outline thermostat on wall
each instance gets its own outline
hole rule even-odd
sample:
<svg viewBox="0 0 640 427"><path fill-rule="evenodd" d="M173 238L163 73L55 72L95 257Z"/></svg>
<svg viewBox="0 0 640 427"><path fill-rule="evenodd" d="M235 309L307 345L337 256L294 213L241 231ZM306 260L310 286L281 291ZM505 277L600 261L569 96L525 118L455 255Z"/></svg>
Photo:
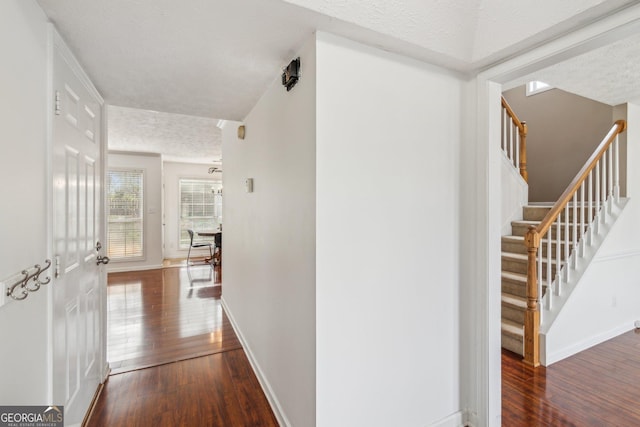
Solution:
<svg viewBox="0 0 640 427"><path fill-rule="evenodd" d="M247 178L245 182L245 189L247 193L252 193L253 191L253 178Z"/></svg>

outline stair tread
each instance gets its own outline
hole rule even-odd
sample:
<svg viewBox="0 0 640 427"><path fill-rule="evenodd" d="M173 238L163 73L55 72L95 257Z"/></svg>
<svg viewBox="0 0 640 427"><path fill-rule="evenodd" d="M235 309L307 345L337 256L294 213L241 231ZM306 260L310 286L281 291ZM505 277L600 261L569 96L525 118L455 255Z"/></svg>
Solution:
<svg viewBox="0 0 640 427"><path fill-rule="evenodd" d="M519 253L506 252L502 251L501 254L502 258L521 261L528 261L528 255ZM553 265L557 263L555 257L552 257L551 262L552 266ZM547 257L543 257L543 261L542 259L543 264L547 264ZM561 263L565 262L561 259Z"/></svg>
<svg viewBox="0 0 640 427"><path fill-rule="evenodd" d="M522 260L528 260L528 255L526 254L503 251L502 250L501 255L504 258L508 258Z"/></svg>
<svg viewBox="0 0 640 427"><path fill-rule="evenodd" d="M501 322L501 327L502 331L504 331L514 335L523 336L524 334L524 330L523 325L521 325L517 323L507 319L503 319Z"/></svg>
<svg viewBox="0 0 640 427"><path fill-rule="evenodd" d="M524 236L512 235L506 235L502 237L502 243L510 243L521 244L524 246ZM542 246L547 244L549 239L544 238L540 240ZM569 246L573 248L573 242L570 238ZM551 243L556 245L556 239L552 238ZM565 244L564 239L559 244L564 245Z"/></svg>
<svg viewBox="0 0 640 427"><path fill-rule="evenodd" d="M526 309L527 306L526 299L524 298L509 294L502 293L501 298L502 303L506 303L517 307Z"/></svg>
<svg viewBox="0 0 640 427"><path fill-rule="evenodd" d="M514 220L510 222L513 225L538 225L542 222L538 220ZM565 221L561 221L561 225L563 226L565 225ZM567 223L571 226L575 224L572 222ZM555 226L555 225L556 224L552 225Z"/></svg>
<svg viewBox="0 0 640 427"><path fill-rule="evenodd" d="M526 284L527 280L527 275L508 271L502 271L502 278L511 279L509 280L515 281L522 282Z"/></svg>

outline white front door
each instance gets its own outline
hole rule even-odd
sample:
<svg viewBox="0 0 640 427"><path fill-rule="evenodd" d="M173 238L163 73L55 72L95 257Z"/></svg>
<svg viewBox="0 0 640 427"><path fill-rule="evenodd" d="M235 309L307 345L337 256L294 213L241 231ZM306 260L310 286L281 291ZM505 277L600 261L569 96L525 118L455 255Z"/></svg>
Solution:
<svg viewBox="0 0 640 427"><path fill-rule="evenodd" d="M96 98L74 71L73 61L68 59L70 55L57 41L53 50L53 71L54 111L52 123L53 215L53 248L57 266L57 277L53 285L53 348L52 371L53 403L65 406L65 425L75 425L81 422L99 385L104 343L101 326L102 306L101 291L104 284L104 270L97 263L97 241L103 241L101 193L102 170L101 165L102 144L101 133L102 101Z"/></svg>

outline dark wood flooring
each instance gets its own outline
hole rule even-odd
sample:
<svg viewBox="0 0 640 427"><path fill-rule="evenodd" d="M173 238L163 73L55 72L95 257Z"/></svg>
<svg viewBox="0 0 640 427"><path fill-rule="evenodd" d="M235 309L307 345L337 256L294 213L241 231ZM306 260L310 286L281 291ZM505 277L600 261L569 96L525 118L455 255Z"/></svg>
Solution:
<svg viewBox="0 0 640 427"><path fill-rule="evenodd" d="M640 330L633 330L578 354L554 364L547 368L541 367L534 369L524 364L519 356L506 350L502 350L502 426L574 426L578 427L593 426L640 426Z"/></svg>
<svg viewBox="0 0 640 427"><path fill-rule="evenodd" d="M279 426L243 351L239 349L111 376L98 400L88 423L89 427L172 427L183 426L187 427L210 426L230 427L241 426Z"/></svg>
<svg viewBox="0 0 640 427"><path fill-rule="evenodd" d="M242 348L221 305L221 288L219 268L213 269L208 265L196 265L191 267L169 268L136 272L112 273L108 275L108 303L107 359L114 374L141 368L229 350Z"/></svg>
<svg viewBox="0 0 640 427"><path fill-rule="evenodd" d="M277 421L221 305L221 274L206 265L135 272L110 274L108 278L108 359L112 368L112 373L97 400L86 425L91 426L278 426Z"/></svg>

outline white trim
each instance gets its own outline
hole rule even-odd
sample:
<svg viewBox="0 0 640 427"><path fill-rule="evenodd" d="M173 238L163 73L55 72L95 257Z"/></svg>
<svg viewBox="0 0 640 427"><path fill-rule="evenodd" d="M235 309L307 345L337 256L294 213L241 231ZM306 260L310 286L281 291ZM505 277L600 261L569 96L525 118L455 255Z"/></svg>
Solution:
<svg viewBox="0 0 640 427"><path fill-rule="evenodd" d="M430 425L430 427L459 427L464 425L463 418L463 412L459 411L446 417Z"/></svg>
<svg viewBox="0 0 640 427"><path fill-rule="evenodd" d="M605 262L618 260L628 258L636 257L640 256L640 251L634 250L629 251L623 251L600 257L596 257L592 262L593 263Z"/></svg>
<svg viewBox="0 0 640 427"><path fill-rule="evenodd" d="M531 73L636 33L640 30L640 5L634 5L594 23L511 59L495 65L479 73L476 77L477 92L476 163L478 220L477 225L477 241L473 242L477 265L478 293L475 297L476 311L472 314L477 325L478 357L474 362L472 380L473 395L470 403L478 406L470 408L478 412L478 426L499 426L501 417L501 394L493 382L496 376L499 383L501 376L501 361L487 348L495 343L495 336L500 334L499 327L488 321L493 313L500 313L500 300L490 296L497 284L491 280L493 276L488 273L500 268L499 250L492 254L489 239L493 237L494 221L500 219L500 204L490 197L494 191L500 188L500 178L495 173L496 164L491 162L492 152L498 152L500 147L494 146L499 137L495 138L489 126L490 111L500 111L500 103L494 101L493 90L489 90L492 83L498 86L520 79ZM481 242L486 237L488 242Z"/></svg>
<svg viewBox="0 0 640 427"><path fill-rule="evenodd" d="M475 427L480 425L479 419L478 418L477 413L473 412L469 409L465 409L463 413L463 425L469 427Z"/></svg>
<svg viewBox="0 0 640 427"><path fill-rule="evenodd" d="M560 349L546 355L546 360L542 360L544 366L548 366L587 349L625 333L631 330L635 329L634 321L630 321L610 330L588 338L582 341ZM541 348L542 346L542 341L544 341L546 347L546 336L542 335L541 338ZM546 353L541 351L541 356Z"/></svg>
<svg viewBox="0 0 640 427"><path fill-rule="evenodd" d="M148 233L147 234L148 221L147 204L148 195L147 174L147 167L109 166L107 161L105 160L104 180L102 185L103 203L103 215L105 219L104 238L105 242L103 246L108 254L109 249L108 245L109 227L109 211L107 206L108 196L107 179L106 179L108 171L118 171L122 172L141 171L142 173L142 225L142 255L126 257L111 257L110 263L137 262L146 262Z"/></svg>
<svg viewBox="0 0 640 427"><path fill-rule="evenodd" d="M46 139L47 160L46 204L47 208L46 217L47 250L49 259L56 263L54 258L53 217L54 212L53 201L53 131L54 113L52 110L54 103L54 74L53 70L54 58L54 36L57 34L52 23L47 23L47 84ZM47 402L53 402L53 371L54 357L53 350L54 320L53 287L56 281L55 274L50 276L52 279L51 286L46 286L47 304L48 331L47 336L47 359L48 363L47 386Z"/></svg>
<svg viewBox="0 0 640 427"><path fill-rule="evenodd" d="M87 74L74 55L68 47L56 29L54 25L51 25L51 29L53 34L53 43L58 52L86 89L89 91L90 95L96 98L101 106L104 106L104 99L91 81Z"/></svg>
<svg viewBox="0 0 640 427"><path fill-rule="evenodd" d="M100 164L102 176L99 192L101 216L102 221L101 232L98 237L103 241L106 236L105 219L105 192L104 188L107 145L107 135L106 108L104 99L95 87L91 80L52 23L47 23L48 34L47 41L47 103L46 107L47 127L46 145L47 155L47 245L49 256L53 261L54 248L53 203L53 155L54 89L54 63L56 53L63 60L92 98L97 101L101 110L100 125ZM56 284L56 279L53 273L51 285L47 287L47 305L49 322L47 342L47 358L48 362L47 395L49 403L53 401L54 371L53 339L54 333L54 305L53 288ZM106 356L106 306L106 274L101 266L98 271L99 279L99 320L100 324L99 373L110 372Z"/></svg>
<svg viewBox="0 0 640 427"><path fill-rule="evenodd" d="M111 370L109 362L107 361L104 365L102 371L102 375L101 384L104 384L107 380L111 372Z"/></svg>
<svg viewBox="0 0 640 427"><path fill-rule="evenodd" d="M256 376L280 426L291 427L291 424L286 416L282 407L269 382L264 374L244 336L238 326L236 321L223 296L221 300L223 308L231 324L233 329L236 334L253 369Z"/></svg>

